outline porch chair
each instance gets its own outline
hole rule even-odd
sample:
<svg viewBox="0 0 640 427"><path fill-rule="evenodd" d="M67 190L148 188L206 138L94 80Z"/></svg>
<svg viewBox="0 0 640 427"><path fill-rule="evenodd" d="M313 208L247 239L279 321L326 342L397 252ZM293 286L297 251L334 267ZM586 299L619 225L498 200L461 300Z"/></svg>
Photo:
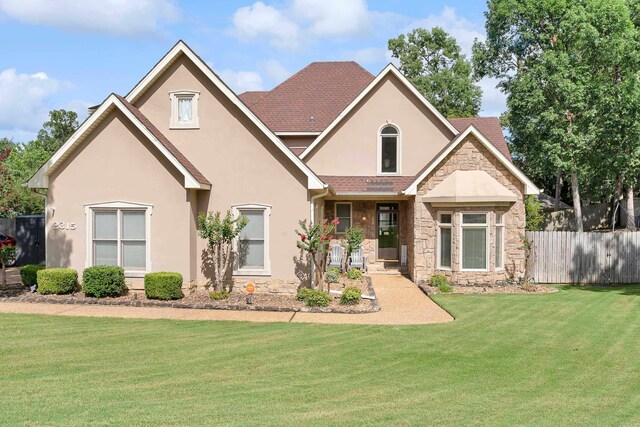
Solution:
<svg viewBox="0 0 640 427"><path fill-rule="evenodd" d="M334 267L340 269L341 273L343 271L344 261L344 249L341 245L337 244L333 244L330 249L329 258L329 262L326 268L330 268Z"/></svg>
<svg viewBox="0 0 640 427"><path fill-rule="evenodd" d="M349 263L348 270L355 268L359 268L361 271L366 272L367 270L366 258L364 255L364 249L361 245L356 251L351 252L350 257Z"/></svg>

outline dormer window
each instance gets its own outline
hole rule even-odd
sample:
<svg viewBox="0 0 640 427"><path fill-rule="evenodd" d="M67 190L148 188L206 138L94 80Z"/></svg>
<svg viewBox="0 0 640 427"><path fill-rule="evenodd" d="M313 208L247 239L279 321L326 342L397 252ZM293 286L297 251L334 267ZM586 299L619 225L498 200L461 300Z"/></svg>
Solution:
<svg viewBox="0 0 640 427"><path fill-rule="evenodd" d="M381 130L379 135L378 154L378 173L382 175L389 174L400 174L400 134L397 127L390 125L386 125Z"/></svg>
<svg viewBox="0 0 640 427"><path fill-rule="evenodd" d="M199 92L191 91L178 91L170 93L171 107L170 129L195 129L199 128L198 108Z"/></svg>

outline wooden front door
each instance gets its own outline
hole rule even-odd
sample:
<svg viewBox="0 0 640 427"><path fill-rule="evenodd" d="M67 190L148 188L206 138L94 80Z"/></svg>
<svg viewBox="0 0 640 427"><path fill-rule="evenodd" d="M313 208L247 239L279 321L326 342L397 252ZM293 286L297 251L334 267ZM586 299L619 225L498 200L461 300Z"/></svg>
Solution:
<svg viewBox="0 0 640 427"><path fill-rule="evenodd" d="M398 260L399 255L398 251L399 245L399 211L397 203L381 203L377 205L376 213L377 221L377 258L381 260Z"/></svg>

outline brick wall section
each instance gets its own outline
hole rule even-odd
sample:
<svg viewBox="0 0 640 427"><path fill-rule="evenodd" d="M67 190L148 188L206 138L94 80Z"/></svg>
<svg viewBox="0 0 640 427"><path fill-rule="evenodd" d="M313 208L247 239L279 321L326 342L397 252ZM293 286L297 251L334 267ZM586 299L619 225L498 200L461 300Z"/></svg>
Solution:
<svg viewBox="0 0 640 427"><path fill-rule="evenodd" d="M521 248L521 238L525 230L524 185L474 137L470 135L467 140L463 141L419 186L413 207L414 237L413 242L409 244L409 270L413 280L419 283L428 281L433 274L444 273L455 284L493 284L497 281L520 277L524 269L524 252ZM518 202L505 206L462 207L452 208L435 208L430 204L421 202L423 196L456 170L483 170L518 196ZM459 229L462 211L487 211L489 224L489 271L460 271L460 237ZM452 249L452 271L436 269L437 229L436 219L438 211L454 212L453 218ZM495 270L495 212L504 212L505 234L504 238L505 250L504 260L505 270Z"/></svg>

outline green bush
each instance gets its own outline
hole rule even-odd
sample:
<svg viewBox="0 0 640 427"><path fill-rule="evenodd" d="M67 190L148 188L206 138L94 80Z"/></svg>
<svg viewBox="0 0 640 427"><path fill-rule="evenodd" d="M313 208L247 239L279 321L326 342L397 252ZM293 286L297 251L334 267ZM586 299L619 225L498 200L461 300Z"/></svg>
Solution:
<svg viewBox="0 0 640 427"><path fill-rule="evenodd" d="M20 270L20 273L23 284L27 286L32 286L37 284L37 273L38 271L46 268L45 265L39 264L31 264L23 266Z"/></svg>
<svg viewBox="0 0 640 427"><path fill-rule="evenodd" d="M328 272L332 272L336 274L338 277L341 273L341 270L339 268L335 267L330 267L328 270Z"/></svg>
<svg viewBox="0 0 640 427"><path fill-rule="evenodd" d="M339 274L334 271L330 270L325 273L325 281L328 283L337 283L339 278Z"/></svg>
<svg viewBox="0 0 640 427"><path fill-rule="evenodd" d="M355 280L359 280L361 279L363 275L361 270L357 268L352 268L354 269L349 270L347 275L349 279Z"/></svg>
<svg viewBox="0 0 640 427"><path fill-rule="evenodd" d="M319 290L311 290L307 295L304 301L307 306L312 307L324 307L328 306L332 299L329 293Z"/></svg>
<svg viewBox="0 0 640 427"><path fill-rule="evenodd" d="M122 295L126 290L124 271L123 267L113 266L94 266L86 268L83 272L82 283L83 292L87 295L98 298L107 297L116 297Z"/></svg>
<svg viewBox="0 0 640 427"><path fill-rule="evenodd" d="M229 292L225 290L224 290L217 292L218 291L213 291L209 293L210 298L213 300L224 300L228 298L229 296Z"/></svg>
<svg viewBox="0 0 640 427"><path fill-rule="evenodd" d="M438 275L433 275L431 278L431 286L436 288L441 292L445 293L453 291L452 290L452 288L446 276L442 274L436 274Z"/></svg>
<svg viewBox="0 0 640 427"><path fill-rule="evenodd" d="M361 300L362 294L360 289L354 286L346 287L342 293L340 300L340 304L345 305L353 305L357 304Z"/></svg>
<svg viewBox="0 0 640 427"><path fill-rule="evenodd" d="M299 288L297 292L296 299L300 301L305 301L310 292L314 291L313 290L309 288Z"/></svg>
<svg viewBox="0 0 640 427"><path fill-rule="evenodd" d="M173 272L157 272L155 273L149 273L145 275L144 280L145 295L150 299L171 300L179 299L183 297L182 290L183 278L181 274Z"/></svg>
<svg viewBox="0 0 640 427"><path fill-rule="evenodd" d="M65 268L54 268L50 269L44 269L37 271L37 276L38 292L42 294L67 294L75 291L78 287L78 274L76 270Z"/></svg>

